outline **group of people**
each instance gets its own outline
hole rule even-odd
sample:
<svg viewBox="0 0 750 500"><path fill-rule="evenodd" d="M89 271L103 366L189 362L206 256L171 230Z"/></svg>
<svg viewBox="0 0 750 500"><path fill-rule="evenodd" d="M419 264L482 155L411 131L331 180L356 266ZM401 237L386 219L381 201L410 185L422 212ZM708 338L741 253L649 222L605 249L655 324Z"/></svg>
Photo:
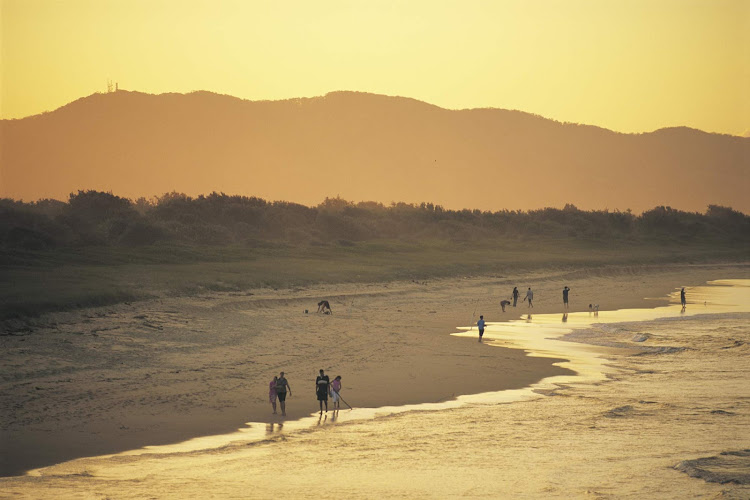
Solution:
<svg viewBox="0 0 750 500"><path fill-rule="evenodd" d="M506 306L512 305L513 307L517 307L518 300L520 293L517 287L514 287L511 295L512 301L508 299L503 299L500 304L503 313L506 311ZM563 306L565 310L569 309L569 296L570 288L566 286L562 289ZM524 302L528 302L528 308L533 308L534 293L529 286L523 300ZM479 342L482 342L482 339L486 323L481 314L477 324L479 335ZM597 313L598 311L598 304L597 306Z"/></svg>
<svg viewBox="0 0 750 500"><path fill-rule="evenodd" d="M342 388L342 376L336 376L334 380L330 381L329 377L325 374L323 369L320 369L320 373L315 382L316 386L316 394L320 409L320 413L323 414L323 405L325 405L325 411L328 412L328 397L332 397L333 407L334 411L340 409L340 403L341 399L340 392ZM277 399L280 406L282 416L286 416L286 408L285 403L287 395L291 396L291 388L282 371L279 376L275 376L269 385L269 399L273 409L273 414L277 414Z"/></svg>
<svg viewBox="0 0 750 500"><path fill-rule="evenodd" d="M528 307L533 308L533 302L534 294L530 287L529 287L527 291L523 300L524 302L528 301ZM511 295L513 307L517 307L517 304L520 293L517 287L514 287ZM511 304L511 300L503 300L500 304L504 313L505 311L505 307Z"/></svg>
<svg viewBox="0 0 750 500"><path fill-rule="evenodd" d="M565 286L562 291L563 305L565 309L569 309L569 296L570 288L567 286ZM534 293L530 286L527 291L523 300L524 302L528 302L528 307L533 308ZM512 304L515 308L518 302L519 292L517 287L514 287L512 293L511 297L513 300ZM500 303L503 312L505 312L505 307L511 304L510 300L502 300Z"/></svg>
<svg viewBox="0 0 750 500"><path fill-rule="evenodd" d="M316 393L320 408L321 414L323 411L323 406L325 403L325 411L328 412L328 397L330 396L333 401L334 409L340 409L340 393L342 386L341 381L342 377L338 376L331 382L328 377L321 368L320 373L316 380ZM279 376L274 376L269 385L269 400L273 409L273 414L277 414L277 400L280 406L282 416L286 416L286 400L287 394L291 396L291 388L282 371ZM328 300L321 300L318 304L317 313L332 314L332 310ZM308 309L303 312L307 313Z"/></svg>
<svg viewBox="0 0 750 500"><path fill-rule="evenodd" d="M571 289L566 285L562 291L563 306L566 311L569 309L569 293ZM477 324L479 335L479 341L481 343L486 323L481 314ZM528 302L528 307L533 309L533 300L534 294L530 287L529 287L523 300ZM519 294L518 288L514 287L511 295L513 308L517 306ZM684 286L680 292L680 300L683 312L686 308L686 294ZM599 304L589 304L589 313L598 316L599 310ZM500 302L503 313L507 305L511 304L510 300L505 299ZM567 321L567 311L563 317L563 322ZM529 314L529 319L531 318L531 314Z"/></svg>

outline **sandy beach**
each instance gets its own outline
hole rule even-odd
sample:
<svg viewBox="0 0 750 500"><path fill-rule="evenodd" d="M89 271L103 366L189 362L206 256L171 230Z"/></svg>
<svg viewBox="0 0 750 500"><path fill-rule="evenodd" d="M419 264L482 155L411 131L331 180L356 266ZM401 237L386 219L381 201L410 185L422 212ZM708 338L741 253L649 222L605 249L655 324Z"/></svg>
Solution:
<svg viewBox="0 0 750 500"><path fill-rule="evenodd" d="M474 324L481 313L490 322L513 320L530 311L524 302L502 314L499 304L517 286L522 296L528 286L535 291L533 314L562 312L561 288L570 286L570 312L587 311L589 303L598 303L601 310L656 307L667 303L667 295L679 287L700 285L712 279L750 277L750 268L744 265L688 265L547 271L515 276L492 276L417 282L333 285L287 290L260 289L245 293L214 293L195 297L169 298L45 316L30 325L8 324L0 340L4 357L0 372L0 429L3 451L0 472L6 476L76 458L182 441L193 437L231 432L249 422L285 422L280 415L272 415L268 397L268 381L280 371L285 371L291 387L286 422L317 412L313 381L321 367L332 377L342 375L345 401L359 408L447 401L462 395L522 388L547 377L572 373L554 364L558 360L527 356L522 350L479 344L475 339L450 336L457 328ZM333 315L315 314L318 300L330 300Z"/></svg>

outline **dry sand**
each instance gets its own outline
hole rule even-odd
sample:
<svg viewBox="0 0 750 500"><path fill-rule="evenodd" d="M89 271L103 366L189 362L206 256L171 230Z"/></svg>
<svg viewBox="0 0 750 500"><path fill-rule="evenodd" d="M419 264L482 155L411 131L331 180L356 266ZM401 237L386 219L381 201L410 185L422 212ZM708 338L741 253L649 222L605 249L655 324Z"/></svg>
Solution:
<svg viewBox="0 0 750 500"><path fill-rule="evenodd" d="M343 377L343 396L353 406L374 407L446 400L459 395L522 387L549 376L564 373L552 360L526 357L525 352L480 344L475 340L449 336L459 326L468 326L482 313L489 322L513 319L529 311L524 303L502 314L498 303L517 285L522 296L529 285L535 291L535 313L562 312L561 289L570 286L571 311L586 311L589 303L599 303L601 310L664 305L675 288L701 284L713 279L750 277L750 268L743 265L662 266L565 271L543 271L525 275L440 280L427 283L347 284L284 290L255 290L246 294L220 293L187 298L169 298L70 313L60 313L41 318L30 331L19 330L0 336L2 347L0 414L0 473L7 475L73 458L179 441L192 437L233 431L247 422L282 422L281 415L272 415L268 397L268 381L281 370L285 371L293 392L288 399L287 420L317 412L314 383L319 368ZM315 314L317 301L329 299L334 315Z"/></svg>

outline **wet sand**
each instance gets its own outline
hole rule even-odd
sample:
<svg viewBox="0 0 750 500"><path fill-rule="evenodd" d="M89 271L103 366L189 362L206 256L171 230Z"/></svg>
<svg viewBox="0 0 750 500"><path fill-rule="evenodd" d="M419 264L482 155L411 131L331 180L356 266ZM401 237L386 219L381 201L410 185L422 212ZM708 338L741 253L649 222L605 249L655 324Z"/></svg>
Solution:
<svg viewBox="0 0 750 500"><path fill-rule="evenodd" d="M569 373L549 359L529 357L522 351L479 344L475 339L449 336L459 326L473 324L481 313L489 321L511 320L528 311L525 303L502 314L498 303L517 285L522 294L529 285L535 292L534 314L562 312L561 288L571 286L571 311L588 311L588 303L598 303L601 310L665 305L667 295L677 287L697 285L714 278L750 276L746 266L679 266L663 268L620 268L536 273L532 275L441 280L427 283L353 284L290 290L256 290L246 294L214 294L189 298L172 298L44 317L33 330L0 337L3 351L0 430L3 447L0 470L5 476L74 458L180 441L196 436L228 433L248 422L284 422L272 413L267 397L268 382L278 371L285 371L291 385L287 421L307 416L318 410L313 385L318 368L343 377L345 399L356 408L444 401L460 395L524 387L547 377ZM335 310L332 316L315 314L316 303L325 297Z"/></svg>

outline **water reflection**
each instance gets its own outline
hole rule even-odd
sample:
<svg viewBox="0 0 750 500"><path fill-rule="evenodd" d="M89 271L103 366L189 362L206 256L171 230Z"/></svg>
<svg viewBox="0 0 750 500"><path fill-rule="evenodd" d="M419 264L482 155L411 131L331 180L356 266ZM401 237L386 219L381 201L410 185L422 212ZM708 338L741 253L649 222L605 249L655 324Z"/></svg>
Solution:
<svg viewBox="0 0 750 500"><path fill-rule="evenodd" d="M292 498L310 498L331 483L330 469L346 481L335 482L339 494L348 498L481 497L510 498L524 494L529 497L655 498L718 497L727 489L730 497L749 498L744 485L711 484L681 475L672 468L681 460L694 459L743 446L746 441L749 361L748 315L700 316L696 312L678 313L679 304L657 309L610 311L600 320L585 312L565 314L562 326L559 313L522 317L515 321L489 324L485 336L490 344L526 349L533 355L568 359L560 365L574 369L579 375L558 377L525 389L466 396L439 404L332 412L329 426L320 414L287 423L286 433L295 439L260 438L260 446L246 446L260 433L280 433L282 424L252 424L236 434L193 440L182 444L69 462L0 484L5 492L45 497L187 498L208 490L220 497L271 497L279 488L277 472L265 465L270 457L295 474L283 487ZM693 297L704 298L707 309L700 314L748 311L748 287L738 296L736 285L690 290ZM624 344L658 356L619 355L562 337L574 331L586 340ZM321 442L337 453L320 454ZM458 336L474 337L467 326Z"/></svg>
<svg viewBox="0 0 750 500"><path fill-rule="evenodd" d="M280 433L283 429L283 423L269 423L267 424L266 425L266 434L269 435L276 433L274 432Z"/></svg>

